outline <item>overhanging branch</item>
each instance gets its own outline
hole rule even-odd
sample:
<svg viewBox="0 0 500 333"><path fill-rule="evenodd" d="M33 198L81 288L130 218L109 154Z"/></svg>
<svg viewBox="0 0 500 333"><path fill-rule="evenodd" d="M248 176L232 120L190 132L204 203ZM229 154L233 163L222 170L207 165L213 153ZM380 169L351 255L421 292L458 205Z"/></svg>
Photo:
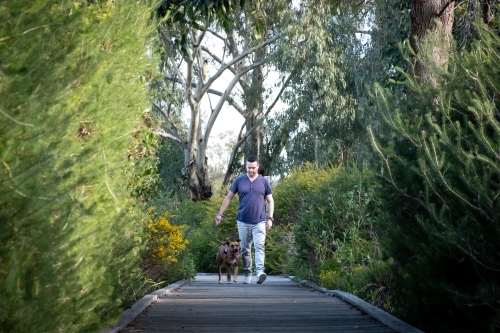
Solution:
<svg viewBox="0 0 500 333"><path fill-rule="evenodd" d="M222 66L206 83L202 91L201 96L205 93L208 88L214 81L220 77L225 70L232 67L232 66L240 61L248 55L263 47L268 45L272 43L278 39L280 35L276 34L271 38L254 47L250 48L236 57L226 64L222 64ZM238 78L249 70L255 68L253 67L248 70L248 66L244 68L238 73L236 75L240 74ZM254 64L250 65L251 66Z"/></svg>

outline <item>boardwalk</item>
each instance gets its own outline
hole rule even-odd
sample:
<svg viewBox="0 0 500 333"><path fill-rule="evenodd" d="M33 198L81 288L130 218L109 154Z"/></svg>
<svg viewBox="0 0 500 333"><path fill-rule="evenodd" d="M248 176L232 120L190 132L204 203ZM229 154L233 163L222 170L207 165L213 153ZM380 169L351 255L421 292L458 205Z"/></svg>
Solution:
<svg viewBox="0 0 500 333"><path fill-rule="evenodd" d="M388 332L420 332L410 326L396 321L396 330L390 328L366 313L366 312L339 298L319 292L314 289L302 286L286 278L271 276L262 285L252 284L246 285L241 282L230 284L218 284L216 275L198 275L194 281L187 283L158 299L145 309L140 315L129 318L127 326L118 332L124 333L193 332L361 332L383 333ZM396 319L388 314L390 320Z"/></svg>

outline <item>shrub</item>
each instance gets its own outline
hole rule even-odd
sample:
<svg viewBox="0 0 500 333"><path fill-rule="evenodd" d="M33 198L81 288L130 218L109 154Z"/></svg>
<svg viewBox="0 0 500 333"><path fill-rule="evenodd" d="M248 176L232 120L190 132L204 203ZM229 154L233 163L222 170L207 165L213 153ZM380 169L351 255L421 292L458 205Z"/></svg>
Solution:
<svg viewBox="0 0 500 333"><path fill-rule="evenodd" d="M374 261L369 265L361 265L357 266L350 272L345 272L345 270L328 268L327 264L320 270L319 279L319 284L329 289L336 289L349 292L382 309L390 312L394 312L392 300L394 297L391 282L391 270L392 260Z"/></svg>
<svg viewBox="0 0 500 333"><path fill-rule="evenodd" d="M192 260L187 254L180 258L186 261L179 264L179 258L185 249L188 242L183 236L182 231L186 227L182 225L178 226L173 225L168 221L169 215L166 211L163 215L157 215L153 206L148 211L150 219L145 222L144 241L146 245L146 253L141 267L146 273L149 278L156 283L165 280L164 282L172 282L173 277L190 277L194 275L192 267L190 267Z"/></svg>
<svg viewBox="0 0 500 333"><path fill-rule="evenodd" d="M167 219L169 214L166 212L160 216L156 215L153 207L148 210L151 217L146 223L144 236L147 248L148 257L152 259L159 264L169 265L178 261L177 257L182 250L184 250L188 241L183 238L182 231L185 226L172 226Z"/></svg>
<svg viewBox="0 0 500 333"><path fill-rule="evenodd" d="M140 76L153 69L152 58L146 55L148 44L150 8L147 1L126 2L98 1L21 1L2 2L0 6L2 21L0 25L0 157L0 327L3 332L93 332L122 315L124 304L137 296L136 289L144 282L139 270L140 254L141 222L144 216L130 192L134 189L150 190L155 177L148 177L152 163L150 156L134 159L138 152L134 149L146 140L154 140L142 126L141 114L149 105L145 83ZM151 142L146 149L154 149L155 143Z"/></svg>
<svg viewBox="0 0 500 333"><path fill-rule="evenodd" d="M296 208L297 212L297 218L294 229L298 255L315 271L328 260L333 260L337 261L341 269L350 272L357 266L368 263L375 257L380 257L380 253L375 225L376 220L379 213L376 199L374 193L374 175L368 171L360 171L354 168L341 169L319 170L317 172L306 171L307 176L298 176L309 184L309 177L314 179L317 173L323 173L322 181L306 191L296 191L294 196L302 198Z"/></svg>
<svg viewBox="0 0 500 333"><path fill-rule="evenodd" d="M377 182L373 173L368 170L359 170L355 168L317 168L312 165L306 165L305 167L295 170L290 176L281 181L275 189L276 211L285 214L287 228L283 228L283 235L279 242L280 246L273 246L288 254L282 258L270 252L273 268L291 275L316 281L325 286L349 291L365 297L380 304L385 292L376 297L376 285L382 285L378 289L383 289L389 280L388 275L372 274L363 274L370 271L372 266L381 265L382 255L378 238L378 222L384 215L380 210L376 194ZM276 220L281 220L280 213L275 214ZM287 231L293 232L288 236Z"/></svg>
<svg viewBox="0 0 500 333"><path fill-rule="evenodd" d="M276 223L295 225L296 222L300 215L300 208L303 201L316 189L323 186L325 183L329 182L333 175L341 169L339 168L318 168L308 162L304 167L298 168L292 171L291 175L280 181L278 185L273 190L273 196L275 203L275 211L274 215L279 217Z"/></svg>
<svg viewBox="0 0 500 333"><path fill-rule="evenodd" d="M267 231L266 240L266 260L265 258L266 273L272 274L295 275L293 267L295 258L297 254L295 246L295 241L292 226L283 225L278 223ZM278 219L274 220L278 222Z"/></svg>

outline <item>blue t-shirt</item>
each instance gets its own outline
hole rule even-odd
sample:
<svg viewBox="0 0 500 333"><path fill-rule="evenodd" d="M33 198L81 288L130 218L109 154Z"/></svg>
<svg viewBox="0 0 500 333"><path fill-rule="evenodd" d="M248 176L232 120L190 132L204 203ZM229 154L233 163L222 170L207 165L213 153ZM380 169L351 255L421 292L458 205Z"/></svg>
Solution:
<svg viewBox="0 0 500 333"><path fill-rule="evenodd" d="M239 199L237 220L246 223L255 224L266 220L266 216L265 197L270 194L272 194L272 192L268 179L259 175L257 177L253 182L249 179L247 173L236 178L230 187L230 191L238 195Z"/></svg>

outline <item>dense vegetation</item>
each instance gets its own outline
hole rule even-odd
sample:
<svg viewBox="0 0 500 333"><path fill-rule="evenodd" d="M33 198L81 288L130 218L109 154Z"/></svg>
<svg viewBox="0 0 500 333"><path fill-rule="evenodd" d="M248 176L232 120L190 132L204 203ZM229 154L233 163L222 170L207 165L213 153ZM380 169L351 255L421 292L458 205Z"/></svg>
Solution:
<svg viewBox="0 0 500 333"><path fill-rule="evenodd" d="M0 90L0 294L0 331L8 332L92 332L119 316L124 306L141 296L144 281L139 270L142 230L142 220L147 217L138 206L134 193L144 193L153 181L148 175L155 161L147 157L155 143L143 123L142 113L148 107L145 83L153 59L146 55L149 10L145 2L132 3L101 1L10 1L0 4Z"/></svg>
<svg viewBox="0 0 500 333"><path fill-rule="evenodd" d="M435 66L429 59L421 59L437 78L437 85L419 84L413 76L407 74L405 83L412 91L411 95L403 99L380 88L376 90L380 109L389 124L399 134L391 136L380 136L375 142L375 148L380 154L382 171L380 175L385 181L382 197L384 210L392 213L383 225L383 248L394 259L395 292L401 300L399 314L431 331L496 331L500 328L497 284L500 279L498 258L500 239L500 101L499 97L500 85L500 38L495 33L479 28L477 40L470 44L467 50L452 52L447 68Z"/></svg>

